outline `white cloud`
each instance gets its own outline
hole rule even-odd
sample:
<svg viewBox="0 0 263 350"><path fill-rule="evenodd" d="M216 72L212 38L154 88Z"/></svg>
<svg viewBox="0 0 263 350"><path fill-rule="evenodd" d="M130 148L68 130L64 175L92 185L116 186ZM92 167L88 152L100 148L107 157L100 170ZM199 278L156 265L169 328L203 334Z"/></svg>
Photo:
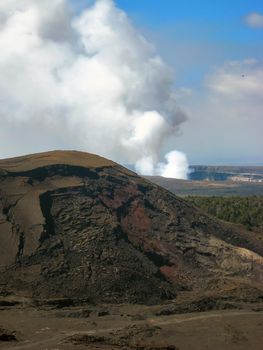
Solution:
<svg viewBox="0 0 263 350"><path fill-rule="evenodd" d="M203 88L198 91L193 92L192 97L184 101L184 107L189 115L189 120L183 128L183 136L177 140L177 144L178 148L182 148L187 152L195 155L195 159L190 160L192 163L201 162L205 163L213 159L213 163L229 164L234 163L258 163L263 162L263 154L262 156L263 142L262 134L263 126L263 62L253 59L246 59L248 60L226 62L223 66L219 67L207 76Z"/></svg>
<svg viewBox="0 0 263 350"><path fill-rule="evenodd" d="M0 141L2 156L60 147L81 149L106 156L122 163L133 163L138 171L146 171L152 174L158 173L159 163L168 139L176 135L180 125L187 117L176 105L171 71L157 54L152 46L136 30L131 24L126 14L115 6L112 0L98 0L74 18L67 0L6 0L0 3L0 51L0 116L2 137ZM27 137L32 133L32 138Z"/></svg>
<svg viewBox="0 0 263 350"><path fill-rule="evenodd" d="M247 15L245 19L247 24L252 27L255 28L263 28L263 15L259 13L253 12L255 13L249 13L251 14Z"/></svg>
<svg viewBox="0 0 263 350"><path fill-rule="evenodd" d="M189 166L188 161L184 153L177 151L172 151L165 156L166 162L167 163L160 164L160 171L163 177L169 178L186 179L187 179Z"/></svg>
<svg viewBox="0 0 263 350"><path fill-rule="evenodd" d="M252 59L241 61L234 61L226 63L224 66L216 70L213 74L208 77L206 82L209 88L211 88L214 92L225 95L227 97L234 99L240 99L242 100L250 98L263 98L263 67L262 63Z"/></svg>

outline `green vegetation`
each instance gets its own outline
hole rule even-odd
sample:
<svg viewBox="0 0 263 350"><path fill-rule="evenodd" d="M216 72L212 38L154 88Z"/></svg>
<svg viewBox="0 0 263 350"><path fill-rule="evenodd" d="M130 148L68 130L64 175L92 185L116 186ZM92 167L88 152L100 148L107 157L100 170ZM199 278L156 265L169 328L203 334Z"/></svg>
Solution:
<svg viewBox="0 0 263 350"><path fill-rule="evenodd" d="M255 227L263 229L263 196L237 197L210 197L192 196L184 198L202 210L222 220L244 225L248 229L250 230Z"/></svg>

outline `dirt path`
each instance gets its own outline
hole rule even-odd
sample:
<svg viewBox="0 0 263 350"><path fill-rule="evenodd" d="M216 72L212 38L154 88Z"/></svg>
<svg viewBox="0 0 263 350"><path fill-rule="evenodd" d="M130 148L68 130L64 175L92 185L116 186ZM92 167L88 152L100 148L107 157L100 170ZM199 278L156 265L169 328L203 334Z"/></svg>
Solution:
<svg viewBox="0 0 263 350"><path fill-rule="evenodd" d="M242 315L242 316L253 315L257 314L253 311L239 311L231 312L233 311L229 312L221 313L217 312L217 313L212 312L208 313L204 313L197 315L184 318L178 318L178 315L174 316L167 316L167 320L161 321L157 319L153 318L148 320L148 322L157 326L165 325L170 324L177 324L199 320L204 320L217 318L228 317L234 317Z"/></svg>
<svg viewBox="0 0 263 350"><path fill-rule="evenodd" d="M103 327L99 329L89 330L87 325L87 331L79 330L77 320L75 325L73 322L71 330L62 328L58 329L50 329L50 332L56 332L56 334L47 334L46 338L39 340L27 340L26 342L14 344L7 344L3 347L1 346L2 350L64 350L79 349L77 350L87 349L87 346L75 346L72 344L63 344L64 339L76 334L91 335L106 334L118 331L124 328L119 325L115 327ZM249 319L254 316L263 321L263 312L258 313L251 311L223 311L221 312L210 312L199 314L190 314L167 316L152 318L147 319L143 321L134 322L130 322L131 326L135 324L139 325L146 324L153 326L175 326L180 324L182 325L197 321L204 321L211 320L211 324L215 324L217 320L222 320L226 323L232 319L240 319L244 320ZM187 326L186 329L191 330L196 328ZM112 324L114 323L109 318L109 323Z"/></svg>

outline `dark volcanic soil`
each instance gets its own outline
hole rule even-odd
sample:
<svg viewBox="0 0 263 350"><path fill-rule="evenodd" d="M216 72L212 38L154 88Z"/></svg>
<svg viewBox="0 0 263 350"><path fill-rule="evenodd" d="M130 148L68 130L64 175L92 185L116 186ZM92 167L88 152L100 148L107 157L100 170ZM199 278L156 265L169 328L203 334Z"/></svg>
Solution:
<svg viewBox="0 0 263 350"><path fill-rule="evenodd" d="M42 304L48 299L63 306L91 303L158 303L176 298L178 291L188 291L196 295L204 295L209 293L215 298L224 297L235 300L260 302L263 298L263 248L262 241L246 232L232 229L209 217L167 191L141 178L121 166L102 158L88 154L76 152L51 152L41 154L0 161L0 292L2 296L15 295L32 298Z"/></svg>
<svg viewBox="0 0 263 350"><path fill-rule="evenodd" d="M38 308L32 305L26 305L25 299L23 306L9 307L0 309L0 324L4 326L5 330L0 326L0 350L83 350L87 349L94 350L184 350L233 350L262 349L263 337L262 331L263 321L263 309L255 304L252 309L241 303L235 305L235 309L225 311L221 309L213 311L187 313L181 314L163 312L169 310L173 310L177 307L173 302L158 306L126 305L117 306L111 305L102 305L98 308L88 304L81 308L77 307L57 308L49 306ZM1 332L9 336L1 339Z"/></svg>

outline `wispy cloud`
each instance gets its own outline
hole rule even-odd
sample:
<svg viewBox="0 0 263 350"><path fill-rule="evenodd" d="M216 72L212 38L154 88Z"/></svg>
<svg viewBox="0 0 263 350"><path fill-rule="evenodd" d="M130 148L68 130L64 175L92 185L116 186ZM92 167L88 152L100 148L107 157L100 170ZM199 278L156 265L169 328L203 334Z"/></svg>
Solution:
<svg viewBox="0 0 263 350"><path fill-rule="evenodd" d="M233 99L231 100L235 101L240 100L242 101L250 99L253 99L253 101L258 98L263 101L263 65L260 61L253 59L248 59L241 61L232 61L228 62L222 67L218 69L207 78L206 83L209 88L219 95L224 95L225 98Z"/></svg>
<svg viewBox="0 0 263 350"><path fill-rule="evenodd" d="M256 28L263 28L263 15L259 13L255 12L247 15L245 19L246 23L251 27Z"/></svg>
<svg viewBox="0 0 263 350"><path fill-rule="evenodd" d="M263 61L251 59L236 61L230 61L212 71L205 79L203 89L196 91L186 100L182 101L189 115L189 120L183 128L183 136L177 144L184 149L191 155L195 149L195 154L198 154L198 162L205 162L209 160L215 163L226 163L231 164L232 162L247 163L258 163L263 162L263 158L262 154L263 144L262 132L263 128ZM190 162L196 162L195 159Z"/></svg>

